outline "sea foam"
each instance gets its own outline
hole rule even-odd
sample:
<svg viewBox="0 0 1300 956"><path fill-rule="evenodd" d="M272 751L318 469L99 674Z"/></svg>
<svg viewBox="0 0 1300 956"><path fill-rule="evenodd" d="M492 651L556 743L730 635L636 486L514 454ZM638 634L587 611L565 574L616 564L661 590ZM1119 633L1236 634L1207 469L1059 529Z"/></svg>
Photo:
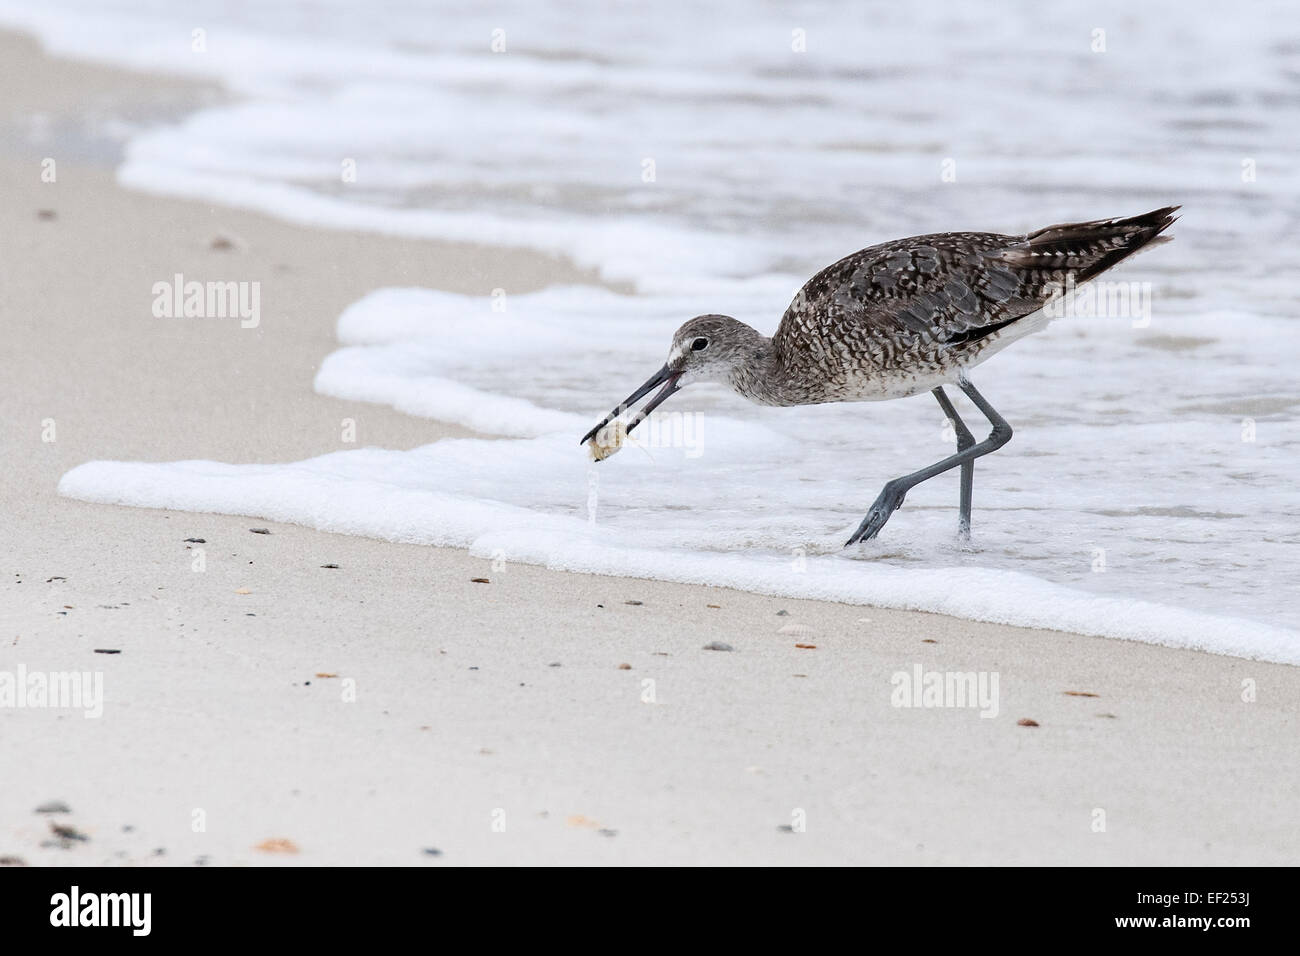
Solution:
<svg viewBox="0 0 1300 956"><path fill-rule="evenodd" d="M1152 400L1135 408L1094 370L1098 354L1155 351L1104 323L1064 319L996 359L999 372L983 390L1019 428L1011 445L976 466L975 538L969 547L955 541L956 472L917 487L877 540L844 552L840 547L884 481L951 452L952 437L929 395L896 402L771 409L753 407L716 386L690 386L633 434L642 441L606 462L591 463L576 438L661 363L680 305L583 288L558 288L514 297L498 312L492 299L416 289L381 289L350 307L338 321L342 347L322 362L314 387L324 394L387 404L498 436L442 441L409 451L349 449L288 465L92 462L68 472L59 487L68 496L107 503L241 514L407 543L462 547L498 561L734 587L766 593L928 610L1005 623L1097 634L1278 661L1300 662L1294 602L1283 583L1299 574L1286 478L1296 431L1289 421L1260 420L1254 442L1243 442L1237 421L1194 406L1214 402L1216 379L1190 381L1179 362L1155 362L1142 387ZM1205 335L1204 355L1226 361L1242 346L1210 334L1231 325L1231 317L1215 315L1188 329ZM1275 320L1259 336L1280 350L1299 347L1293 323ZM963 402L963 415L978 430L978 412Z"/></svg>

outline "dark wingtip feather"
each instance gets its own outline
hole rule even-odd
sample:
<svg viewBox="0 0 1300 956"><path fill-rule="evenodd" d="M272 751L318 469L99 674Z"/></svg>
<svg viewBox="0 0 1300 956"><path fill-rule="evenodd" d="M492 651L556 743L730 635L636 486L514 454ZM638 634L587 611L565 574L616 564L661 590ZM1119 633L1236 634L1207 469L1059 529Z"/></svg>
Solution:
<svg viewBox="0 0 1300 956"><path fill-rule="evenodd" d="M1139 216L1117 221L1115 225L1126 224L1131 224L1146 228L1154 228L1157 234L1170 226L1180 218L1176 213L1183 207L1179 204L1160 208Z"/></svg>
<svg viewBox="0 0 1300 956"><path fill-rule="evenodd" d="M1029 233L1020 244L1001 253L999 257L1016 268L1049 272L1072 273L1080 283L1097 276L1145 247L1164 242L1171 238L1159 235L1176 221L1180 205L1172 205L1132 217L1057 224Z"/></svg>

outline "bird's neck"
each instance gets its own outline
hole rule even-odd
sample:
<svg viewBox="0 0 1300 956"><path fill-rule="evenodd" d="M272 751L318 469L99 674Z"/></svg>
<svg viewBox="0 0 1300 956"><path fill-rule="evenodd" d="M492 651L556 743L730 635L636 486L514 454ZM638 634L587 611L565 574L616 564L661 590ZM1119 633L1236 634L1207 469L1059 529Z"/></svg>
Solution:
<svg viewBox="0 0 1300 956"><path fill-rule="evenodd" d="M746 359L736 364L731 371L728 384L736 392L754 403L766 405L782 405L799 404L790 396L786 395L782 384L784 377L781 373L781 363L777 348L773 340L755 331L752 342L746 344Z"/></svg>

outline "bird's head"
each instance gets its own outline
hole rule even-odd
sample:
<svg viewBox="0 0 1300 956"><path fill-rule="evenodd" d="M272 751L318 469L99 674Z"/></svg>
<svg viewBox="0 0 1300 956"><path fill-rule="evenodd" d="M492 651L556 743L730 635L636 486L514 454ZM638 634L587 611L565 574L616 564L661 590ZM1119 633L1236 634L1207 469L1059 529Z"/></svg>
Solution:
<svg viewBox="0 0 1300 956"><path fill-rule="evenodd" d="M675 332L665 368L678 375L678 387L694 382L708 382L729 383L736 369L753 362L756 354L762 351L766 339L748 325L733 318L721 315L702 315L687 321Z"/></svg>
<svg viewBox="0 0 1300 956"><path fill-rule="evenodd" d="M674 335L666 364L582 438L581 443L585 444L594 438L593 453L598 460L611 454L621 445L622 435L629 433L667 398L685 385L694 382L733 382L736 371L762 353L767 340L753 328L731 317L720 315L702 315L689 320L680 327ZM656 388L660 389L628 422L616 441L611 438L602 441L601 431Z"/></svg>

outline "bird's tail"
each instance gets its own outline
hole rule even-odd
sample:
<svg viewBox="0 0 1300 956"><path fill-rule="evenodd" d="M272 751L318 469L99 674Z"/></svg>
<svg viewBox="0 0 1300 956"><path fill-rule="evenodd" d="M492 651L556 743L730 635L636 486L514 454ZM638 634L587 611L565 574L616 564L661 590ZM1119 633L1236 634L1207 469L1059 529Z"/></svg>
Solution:
<svg viewBox="0 0 1300 956"><path fill-rule="evenodd" d="M1028 234L1024 242L1004 255L1017 267L1073 274L1075 283L1080 284L1093 278L1146 247L1169 241L1173 238L1160 234L1179 218L1175 214L1181 206L1169 206L1135 217L1052 225Z"/></svg>

